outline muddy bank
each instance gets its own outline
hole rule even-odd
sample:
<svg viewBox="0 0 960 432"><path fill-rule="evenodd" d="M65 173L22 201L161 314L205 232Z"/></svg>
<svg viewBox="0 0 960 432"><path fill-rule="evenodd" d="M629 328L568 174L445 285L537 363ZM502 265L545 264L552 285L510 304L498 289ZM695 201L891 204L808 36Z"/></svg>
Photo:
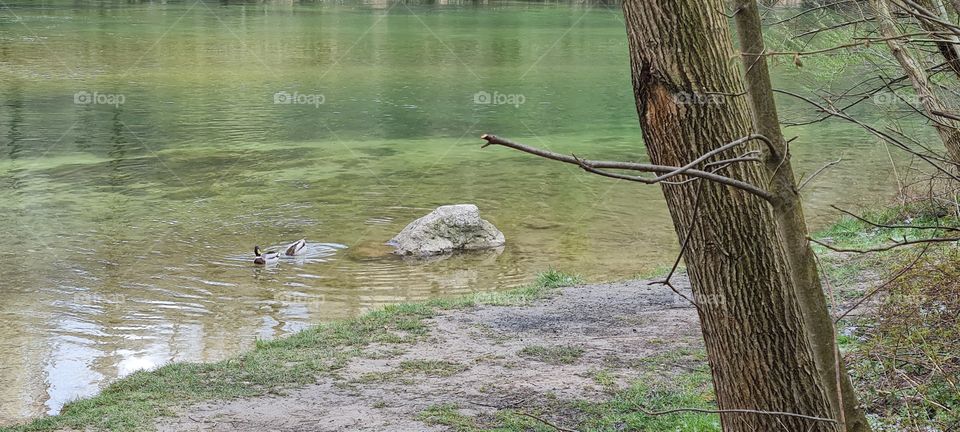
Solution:
<svg viewBox="0 0 960 432"><path fill-rule="evenodd" d="M695 309L667 288L642 281L560 288L554 295L525 306L483 306L445 311L427 320L429 335L410 344L371 344L336 373L321 375L314 384L265 396L204 403L180 409L174 417L161 417L155 425L161 431L430 431L451 430L448 426L427 423L422 413L438 406L456 407L456 415L482 420L505 408L521 410L565 400L599 400L609 396L609 387L623 386L654 371L662 375L681 374L695 366L670 353L702 350L702 343ZM686 279L676 285L687 291ZM601 372L605 380L596 379Z"/></svg>

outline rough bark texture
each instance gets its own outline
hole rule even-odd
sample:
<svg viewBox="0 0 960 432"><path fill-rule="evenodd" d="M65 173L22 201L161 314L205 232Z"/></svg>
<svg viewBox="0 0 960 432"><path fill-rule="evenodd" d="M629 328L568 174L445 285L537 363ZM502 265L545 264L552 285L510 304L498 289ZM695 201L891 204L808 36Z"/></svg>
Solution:
<svg viewBox="0 0 960 432"><path fill-rule="evenodd" d="M932 114L933 111L948 111L934 91L924 68L907 49L903 42L896 38L900 33L895 24L886 0L871 0L880 32L883 37L887 38L886 43L903 70L908 77L923 109L929 117L939 120L934 125L944 145L951 160L960 165L960 131L957 127L957 122Z"/></svg>
<svg viewBox="0 0 960 432"><path fill-rule="evenodd" d="M814 351L770 204L737 189L712 183L662 186L680 240L691 234L684 257L697 303L720 409L777 410L834 419L828 388L817 368ZM634 90L642 130L648 153L654 163L681 166L712 149L753 132L742 80L734 67L734 54L722 0L625 0L623 6L629 41ZM837 431L837 424L780 416L726 412L720 417L725 431ZM740 163L725 169L729 176L755 184L766 184L762 166ZM717 160L736 156L730 153L716 156Z"/></svg>
<svg viewBox="0 0 960 432"><path fill-rule="evenodd" d="M871 430L864 413L858 406L858 401L843 362L836 354L835 330L822 288L814 254L807 239L808 232L787 146L781 131L765 55L755 55L765 51L760 14L755 0L737 0L734 6L737 31L741 53L748 53L741 56L748 99L753 116L756 133L766 136L776 146L778 155L764 149L765 168L770 179L768 190L774 197L771 204L778 232L783 241L801 311L805 318L821 379L826 387L832 410L837 413L842 405L845 431L863 432Z"/></svg>

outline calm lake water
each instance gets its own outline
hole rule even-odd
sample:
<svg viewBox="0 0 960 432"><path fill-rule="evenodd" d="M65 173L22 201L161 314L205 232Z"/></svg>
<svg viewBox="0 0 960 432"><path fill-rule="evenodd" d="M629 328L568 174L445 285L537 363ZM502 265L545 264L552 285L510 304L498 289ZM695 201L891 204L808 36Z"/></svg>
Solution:
<svg viewBox="0 0 960 432"><path fill-rule="evenodd" d="M0 292L0 424L58 410L68 400L92 394L119 376L172 361L215 361L250 347L257 338L273 338L321 321L354 316L385 304L518 286L550 267L581 274L590 281L623 279L668 263L678 247L659 189L592 177L575 169L497 148L480 149L479 135L488 131L559 151L612 159L645 161L630 85L626 41L619 9L600 6L508 3L418 6L403 3L223 5L213 2L149 4L7 0L0 10ZM801 137L794 145L799 172L808 172L842 155L847 159L804 190L814 227L835 218L826 205L873 204L891 195L892 183L886 150L854 127L826 122L787 131ZM390 256L382 244L411 221L441 204L476 202L484 216L503 230L509 243L503 252L417 262ZM251 265L253 244L276 245L304 237L315 243L307 259L262 270ZM776 72L778 85L794 88L817 84L805 74L785 66ZM783 99L785 113L799 113L807 108Z"/></svg>

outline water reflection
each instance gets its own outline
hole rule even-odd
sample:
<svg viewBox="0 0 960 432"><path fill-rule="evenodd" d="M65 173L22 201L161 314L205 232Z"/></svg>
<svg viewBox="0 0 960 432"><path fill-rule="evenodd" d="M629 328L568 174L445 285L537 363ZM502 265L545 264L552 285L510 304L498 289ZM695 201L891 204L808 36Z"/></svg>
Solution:
<svg viewBox="0 0 960 432"><path fill-rule="evenodd" d="M592 281L625 278L663 264L676 252L676 238L658 190L586 176L574 167L556 166L500 149L480 150L476 136L491 131L556 150L604 158L644 161L631 93L622 22L605 7L472 2L448 7L378 2L336 5L268 4L221 5L99 3L87 6L66 2L11 3L23 25L0 10L0 212L0 368L0 422L57 411L65 401L90 394L120 376L174 360L215 361L250 347L257 338L274 338L316 322L353 316L385 304L518 286L549 266L580 273ZM886 152L844 124L795 129L797 169L814 168L846 151L859 155L856 165L839 166L805 189L814 225L833 217L822 210L830 203L869 203L888 193ZM382 244L410 221L440 205L473 202L508 238L504 250L415 262L392 256ZM253 244L281 244L303 237L313 242L309 256L263 269L251 264ZM275 93L323 94L323 105L274 104ZM525 102L517 106L475 102L475 93L523 94ZM77 92L124 95L123 104L75 104ZM802 85L804 77L782 76L791 85Z"/></svg>

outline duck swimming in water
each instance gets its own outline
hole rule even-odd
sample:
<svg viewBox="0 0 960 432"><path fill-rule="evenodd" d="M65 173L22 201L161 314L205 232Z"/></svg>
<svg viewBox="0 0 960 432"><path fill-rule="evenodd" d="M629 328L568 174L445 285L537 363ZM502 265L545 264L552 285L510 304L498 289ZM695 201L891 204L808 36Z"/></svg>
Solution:
<svg viewBox="0 0 960 432"><path fill-rule="evenodd" d="M280 257L278 251L269 251L265 252L261 250L260 246L254 246L255 259L253 260L254 264L262 265L271 264L278 262Z"/></svg>
<svg viewBox="0 0 960 432"><path fill-rule="evenodd" d="M287 256L295 256L303 250L306 245L305 239L301 239L293 243L288 246L284 254Z"/></svg>

